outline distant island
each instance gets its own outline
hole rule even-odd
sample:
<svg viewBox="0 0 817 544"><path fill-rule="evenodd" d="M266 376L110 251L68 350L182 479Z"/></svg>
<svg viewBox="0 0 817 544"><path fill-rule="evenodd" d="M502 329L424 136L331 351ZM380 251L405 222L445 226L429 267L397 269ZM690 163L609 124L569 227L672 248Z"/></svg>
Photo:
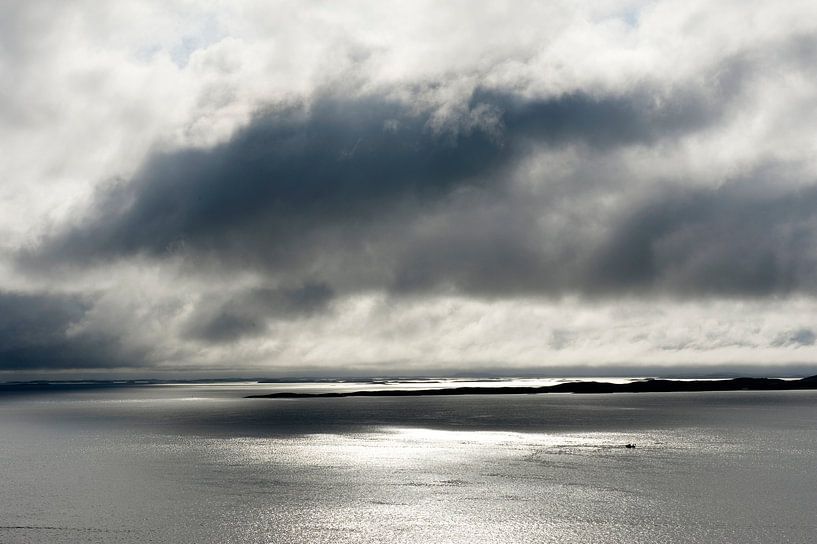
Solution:
<svg viewBox="0 0 817 544"><path fill-rule="evenodd" d="M678 392L758 391L817 390L817 375L800 379L790 380L771 378L739 378L719 380L680 380L654 379L640 380L627 383L615 383L591 381L576 381L549 386L469 387L405 390L365 390L344 392L314 393L279 392L259 395L249 395L244 398L274 398L283 399L306 398L371 397L447 396L466 395L494 395L560 393L591 394L624 393Z"/></svg>

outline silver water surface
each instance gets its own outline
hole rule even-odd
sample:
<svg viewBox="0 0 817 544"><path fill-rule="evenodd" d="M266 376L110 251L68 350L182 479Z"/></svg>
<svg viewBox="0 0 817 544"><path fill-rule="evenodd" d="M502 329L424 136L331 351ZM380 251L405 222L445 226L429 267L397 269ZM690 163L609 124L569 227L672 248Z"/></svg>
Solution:
<svg viewBox="0 0 817 544"><path fill-rule="evenodd" d="M812 542L817 532L813 507L817 502L817 392L753 392L593 395L545 395L269 400L240 397L286 386L202 385L98 388L0 396L0 542L282 542L788 542ZM622 447L635 441L636 450Z"/></svg>

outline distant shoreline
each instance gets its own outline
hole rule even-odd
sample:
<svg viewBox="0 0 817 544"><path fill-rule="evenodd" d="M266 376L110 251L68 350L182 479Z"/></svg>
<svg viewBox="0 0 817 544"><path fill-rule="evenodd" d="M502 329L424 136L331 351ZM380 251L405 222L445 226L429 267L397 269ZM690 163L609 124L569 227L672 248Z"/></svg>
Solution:
<svg viewBox="0 0 817 544"><path fill-rule="evenodd" d="M523 394L565 393L586 394L676 392L763 391L817 390L817 375L796 380L786 380L774 378L739 378L719 380L678 380L656 379L641 380L628 383L617 383L590 381L568 382L550 386L469 387L427 389L364 390L343 392L317 393L278 392L268 394L250 395L243 398L269 398L276 399L362 397L392 397Z"/></svg>

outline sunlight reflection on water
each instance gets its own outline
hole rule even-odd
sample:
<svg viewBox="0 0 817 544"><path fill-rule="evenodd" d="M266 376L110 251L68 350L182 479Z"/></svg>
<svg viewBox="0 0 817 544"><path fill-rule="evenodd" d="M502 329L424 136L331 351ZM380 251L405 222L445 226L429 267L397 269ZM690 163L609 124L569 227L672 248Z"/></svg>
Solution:
<svg viewBox="0 0 817 544"><path fill-rule="evenodd" d="M459 459L516 453L522 455L539 452L560 453L598 452L604 450L620 450L629 454L624 445L633 438L634 433L564 433L558 434L482 431L445 430L421 428L386 427L374 432L347 435L329 434L312 434L297 438L240 438L213 441L205 447L212 451L220 450L234 461L249 462L282 461L309 464L318 459L340 464L365 464L374 462L391 465L421 461L431 458L451 462ZM638 440L641 450L663 443L653 434L639 433Z"/></svg>
<svg viewBox="0 0 817 544"><path fill-rule="evenodd" d="M224 390L193 386L109 391L0 400L0 433L13 439L0 442L0 542L210 543L387 542L515 543L519 542L690 543L727 542L809 542L817 529L811 506L817 502L817 428L817 393L658 394L639 395L328 399L283 402L225 396Z"/></svg>

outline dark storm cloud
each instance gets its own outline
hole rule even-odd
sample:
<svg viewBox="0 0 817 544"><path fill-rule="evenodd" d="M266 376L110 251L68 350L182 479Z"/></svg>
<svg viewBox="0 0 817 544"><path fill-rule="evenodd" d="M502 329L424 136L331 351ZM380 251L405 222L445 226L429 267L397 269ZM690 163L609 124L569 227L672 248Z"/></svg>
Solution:
<svg viewBox="0 0 817 544"><path fill-rule="evenodd" d="M0 292L0 370L33 369L57 369L129 366L141 361L142 353L129 360L119 346L116 338L100 332L71 331L72 327L79 325L93 306L92 301L84 297L51 294Z"/></svg>
<svg viewBox="0 0 817 544"><path fill-rule="evenodd" d="M96 202L93 218L87 223L47 241L43 254L58 259L104 258L141 252L159 256L182 245L196 251L238 251L229 257L257 258L274 262L292 250L299 237L318 227L367 220L392 202L405 197L433 198L501 163L509 152L480 126L457 134L456 141L448 141L427 126L428 115L413 115L407 106L380 98L346 101L324 98L306 108L296 107L261 115L228 142L207 150L185 150L154 155L130 183L104 191Z"/></svg>
<svg viewBox="0 0 817 544"><path fill-rule="evenodd" d="M781 335L776 338L771 344L776 347L793 347L810 346L814 345L817 340L817 336L810 328L800 328Z"/></svg>
<svg viewBox="0 0 817 544"><path fill-rule="evenodd" d="M266 332L268 321L278 319L294 319L303 318L327 310L334 293L326 284L310 283L294 288L253 288L244 290L226 300L205 302L199 306L192 322L188 327L188 334L194 338L215 342L233 341L242 337L259 335Z"/></svg>
<svg viewBox="0 0 817 544"><path fill-rule="evenodd" d="M611 214L597 210L589 199L579 199L579 204L544 200L523 203L512 201L488 205L475 203L440 218L431 229L419 229L403 246L394 269L399 271L392 288L402 292L420 292L445 287L487 296L577 293L593 296L606 296L626 294L696 296L758 296L817 292L817 186L775 186L774 178L762 181L739 179L718 188L694 188L678 186L656 186L647 195L629 194L620 208ZM538 224L549 213L567 216L555 228Z"/></svg>
<svg viewBox="0 0 817 544"><path fill-rule="evenodd" d="M551 99L533 99L506 92L478 90L462 108L438 111L379 96L345 99L323 94L307 106L280 108L260 115L227 142L209 149L186 149L153 155L133 179L101 191L86 221L57 233L20 257L23 264L81 265L142 254L159 259L178 254L194 264L257 270L276 284L293 285L311 281L338 292L384 289L399 293L452 290L487 296L575 292L597 294L642 290L697 294L706 292L762 294L812 287L800 268L811 266L792 246L798 243L782 224L774 240L766 234L789 216L802 236L808 236L810 210L796 195L744 195L739 191L662 191L648 201L620 179L613 188L603 172L590 172L560 188L567 196L545 192L530 198L516 192L508 182L520 160L537 150L574 146L591 155L614 154L621 146L650 146L710 125L729 112L726 98L737 93L743 76L729 73L702 90L661 95L644 91L608 97L574 94ZM266 327L264 316L273 316L289 303L277 292L221 304L202 303L189 334L216 341L261 333ZM580 191L622 193L627 200L616 213L598 214ZM542 229L541 217L556 214L568 217L555 229Z"/></svg>
<svg viewBox="0 0 817 544"><path fill-rule="evenodd" d="M430 110L417 111L411 105L377 96L345 100L322 95L307 108L295 107L263 114L225 143L210 149L191 149L154 155L130 182L106 189L98 196L88 222L51 237L29 257L53 262L103 259L138 253L157 256L182 248L202 253L223 252L226 261L262 260L276 265L312 249L300 244L318 229L360 226L389 214L394 206L408 202L418 205L443 198L458 187L501 184L514 160L533 145L573 143L605 148L639 142L648 143L674 132L711 121L711 105L704 96L694 100L684 95L659 108L645 96L595 97L580 93L547 100L534 100L504 93L482 91L475 94L466 108L442 120Z"/></svg>
<svg viewBox="0 0 817 544"><path fill-rule="evenodd" d="M817 279L813 273L817 268L817 186L775 188L775 179L768 179L760 186L747 182L735 182L716 189L676 189L644 202L617 225L593 261L588 282L599 289L632 290L652 289L691 294L762 295L817 291Z"/></svg>
<svg viewBox="0 0 817 544"><path fill-rule="evenodd" d="M485 103L501 113L501 119L509 137L517 141L524 139L537 143L560 145L567 143L587 144L598 150L632 144L652 144L708 125L722 115L724 97L737 91L737 83L743 76L732 74L718 82L713 82L712 88L695 91L677 90L670 97L645 91L636 91L625 95L597 97L584 93L569 94L553 100L533 100L518 95L478 89L471 101L472 106Z"/></svg>

